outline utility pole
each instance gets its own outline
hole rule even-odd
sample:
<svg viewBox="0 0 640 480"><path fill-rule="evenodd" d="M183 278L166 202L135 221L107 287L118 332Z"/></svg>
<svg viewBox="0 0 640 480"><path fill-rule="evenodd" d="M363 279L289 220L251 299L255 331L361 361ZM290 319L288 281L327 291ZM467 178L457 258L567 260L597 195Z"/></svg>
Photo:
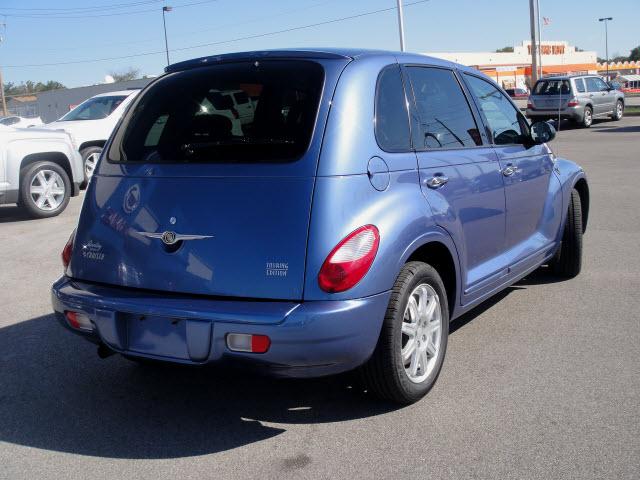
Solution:
<svg viewBox="0 0 640 480"><path fill-rule="evenodd" d="M5 96L2 74L1 69L0 71L0 93L2 104L2 108L3 116L7 116L8 115Z"/></svg>
<svg viewBox="0 0 640 480"><path fill-rule="evenodd" d="M405 50L404 26L403 17L403 7L402 0L397 0L398 25L399 27L400 49L403 53Z"/></svg>
<svg viewBox="0 0 640 480"><path fill-rule="evenodd" d="M4 85L2 76L2 72L0 69L0 95L2 103L2 108L3 116L8 116L7 109L4 89ZM4 30L6 28L6 24L4 23L0 23L0 28L1 26ZM0 35L0 42L1 44L4 39L4 37Z"/></svg>
<svg viewBox="0 0 640 480"><path fill-rule="evenodd" d="M170 64L169 55L168 43L166 26L165 13L167 12L171 12L173 7L169 6L163 6L162 10L163 18L163 23L164 33L165 43L166 55L167 65L169 65Z"/></svg>
<svg viewBox="0 0 640 480"><path fill-rule="evenodd" d="M603 18L599 18L599 22L604 22L605 28L605 45L606 53L605 51L606 59L606 73L607 81L610 81L609 74L609 66L608 45L608 21L614 20L613 19L613 17L605 17Z"/></svg>
<svg viewBox="0 0 640 480"><path fill-rule="evenodd" d="M530 0L530 19L531 41L531 53L532 57L531 76L531 88L532 90L538 79L539 39L540 31L539 33L538 12L538 0Z"/></svg>

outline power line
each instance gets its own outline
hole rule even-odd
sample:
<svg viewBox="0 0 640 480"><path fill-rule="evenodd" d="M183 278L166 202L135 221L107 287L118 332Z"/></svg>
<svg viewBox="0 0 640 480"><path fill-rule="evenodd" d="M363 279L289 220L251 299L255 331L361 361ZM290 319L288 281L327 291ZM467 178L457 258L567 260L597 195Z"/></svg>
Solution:
<svg viewBox="0 0 640 480"><path fill-rule="evenodd" d="M246 40L260 38L268 36L311 28L339 22L390 11L395 11L397 7L390 7L386 8L370 11L330 20L275 31L251 35L228 40L206 43L185 47L172 49L175 51L179 51L186 50L208 46L212 46ZM428 2L429 0L420 0L404 4L404 6L410 6Z"/></svg>
<svg viewBox="0 0 640 480"><path fill-rule="evenodd" d="M108 13L99 13L83 15L70 15L53 13L38 13L22 14L0 13L0 16L16 18L43 19L43 20L60 19L81 19L107 17L129 15L133 15L152 12L158 12L158 8L148 8L150 9L139 10ZM175 9L194 6L215 2L219 0L201 0L201 1L172 6Z"/></svg>
<svg viewBox="0 0 640 480"><path fill-rule="evenodd" d="M262 22L266 19L276 18L294 13L313 9L327 4L336 2L341 0L323 0L304 7L283 10L272 15L263 15L249 20L237 22L231 22L203 29L191 30L185 33L176 33L171 35L171 38L180 38L199 34L212 31L219 31L231 27L235 27L252 23ZM148 38L144 40L137 40L118 42L111 42L107 44L89 45L85 45L85 47L96 48L109 48L118 46L129 45L154 43L158 40ZM77 46L63 46L49 49L42 48L32 49L34 48L11 50L15 53L26 54L30 54L34 52L56 52L72 50L77 50ZM158 2L164 0L154 0Z"/></svg>
<svg viewBox="0 0 640 480"><path fill-rule="evenodd" d="M75 11L82 12L94 10L103 10L116 9L155 3L160 2L164 0L145 0L143 1L131 2L115 4L101 5L82 7L52 8L30 8L8 7L2 7L2 10L9 10L23 12L21 11L30 12L48 12L53 11L70 12Z"/></svg>
<svg viewBox="0 0 640 480"><path fill-rule="evenodd" d="M218 45L259 38L306 29L363 17L396 10L395 6L382 9L374 10L352 15L324 21L280 30L251 35L220 41L205 43L172 49L171 51L182 51ZM34 67L55 66L98 62L133 58L152 55L165 54L164 50L158 50L135 54L102 58L52 63L12 65L6 65L5 68L21 68ZM404 6L407 7L429 2L431 0L418 0L413 2L405 3Z"/></svg>

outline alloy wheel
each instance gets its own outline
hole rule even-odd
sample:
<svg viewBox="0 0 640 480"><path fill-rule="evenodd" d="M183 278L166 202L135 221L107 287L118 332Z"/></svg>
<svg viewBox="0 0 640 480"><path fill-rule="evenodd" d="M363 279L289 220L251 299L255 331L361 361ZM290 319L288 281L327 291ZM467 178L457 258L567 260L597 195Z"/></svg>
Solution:
<svg viewBox="0 0 640 480"><path fill-rule="evenodd" d="M85 176L87 180L91 178L95 170L98 161L100 156L100 152L92 153L86 157L84 164Z"/></svg>
<svg viewBox="0 0 640 480"><path fill-rule="evenodd" d="M422 383L433 370L437 363L441 348L442 334L442 314L439 296L429 284L424 283L417 286L410 295L404 312L402 328L402 346L401 355L407 376L413 383Z"/></svg>
<svg viewBox="0 0 640 480"><path fill-rule="evenodd" d="M65 196L65 185L61 176L53 170L44 169L37 172L33 177L30 183L30 187L29 192L32 200L38 209L45 211L52 211L57 209L63 203Z"/></svg>

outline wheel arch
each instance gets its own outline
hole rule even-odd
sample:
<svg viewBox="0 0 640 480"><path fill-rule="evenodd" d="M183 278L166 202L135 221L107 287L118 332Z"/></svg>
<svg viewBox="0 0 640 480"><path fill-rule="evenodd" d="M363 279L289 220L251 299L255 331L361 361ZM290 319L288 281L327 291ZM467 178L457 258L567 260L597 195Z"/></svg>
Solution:
<svg viewBox="0 0 640 480"><path fill-rule="evenodd" d="M79 147L78 149L80 152L85 149L91 147L97 147L104 148L105 144L106 144L106 140L90 140L92 141L87 141L82 143Z"/></svg>
<svg viewBox="0 0 640 480"><path fill-rule="evenodd" d="M582 227L583 233L586 232L589 214L590 196L588 184L585 178L579 178L574 185L574 187L577 191L580 197L581 204L582 210Z"/></svg>
<svg viewBox="0 0 640 480"><path fill-rule="evenodd" d="M456 252L452 250L453 246L448 244L442 239L430 238L425 241L411 247L404 259L403 265L411 261L418 261L426 263L432 266L440 275L444 284L447 295L447 302L449 307L450 319L454 319L454 313L457 309L459 290L459 271Z"/></svg>
<svg viewBox="0 0 640 480"><path fill-rule="evenodd" d="M46 161L54 163L58 165L64 170L68 177L71 184L74 182L74 178L69 158L64 153L55 151L49 152L41 152L29 154L24 157L20 164L20 172L18 185L21 185L23 172L25 168L32 164L43 161Z"/></svg>

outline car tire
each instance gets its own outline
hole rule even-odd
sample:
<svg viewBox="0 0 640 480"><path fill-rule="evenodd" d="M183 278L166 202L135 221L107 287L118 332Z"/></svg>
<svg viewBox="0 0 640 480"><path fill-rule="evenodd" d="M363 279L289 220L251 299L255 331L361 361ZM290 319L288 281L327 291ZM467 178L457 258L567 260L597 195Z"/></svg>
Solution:
<svg viewBox="0 0 640 480"><path fill-rule="evenodd" d="M551 264L552 269L556 275L566 278L572 278L578 275L581 271L583 250L583 231L581 201L578 191L574 189L571 193L570 201L561 244L558 251Z"/></svg>
<svg viewBox="0 0 640 480"><path fill-rule="evenodd" d="M616 101L616 106L614 112L612 116L612 120L617 121L621 120L623 118L624 114L624 103L620 100Z"/></svg>
<svg viewBox="0 0 640 480"><path fill-rule="evenodd" d="M381 397L402 404L411 404L422 398L433 386L441 370L446 351L449 327L449 312L445 287L437 271L429 265L421 262L409 262L402 269L394 285L378 341L372 356L361 369L361 377L368 390ZM429 318L426 313L433 308L433 315ZM439 333L434 329L439 319ZM422 292L427 300L423 304ZM406 330L410 330L414 332L412 337ZM408 358L409 352L415 352ZM413 371L414 361L417 365ZM425 312L423 317L419 312Z"/></svg>
<svg viewBox="0 0 640 480"><path fill-rule="evenodd" d="M80 151L83 163L83 170L85 178L85 187L89 181L95 170L97 162L103 149L102 147L96 146L93 146L83 149Z"/></svg>
<svg viewBox="0 0 640 480"><path fill-rule="evenodd" d="M586 106L584 110L584 112L582 120L579 124L584 128L590 128L593 122L593 111L591 107L587 106Z"/></svg>
<svg viewBox="0 0 640 480"><path fill-rule="evenodd" d="M42 161L27 166L20 172L20 184L19 205L31 218L46 218L59 215L66 207L69 201L72 187L68 176L65 170L57 164L52 162Z"/></svg>

